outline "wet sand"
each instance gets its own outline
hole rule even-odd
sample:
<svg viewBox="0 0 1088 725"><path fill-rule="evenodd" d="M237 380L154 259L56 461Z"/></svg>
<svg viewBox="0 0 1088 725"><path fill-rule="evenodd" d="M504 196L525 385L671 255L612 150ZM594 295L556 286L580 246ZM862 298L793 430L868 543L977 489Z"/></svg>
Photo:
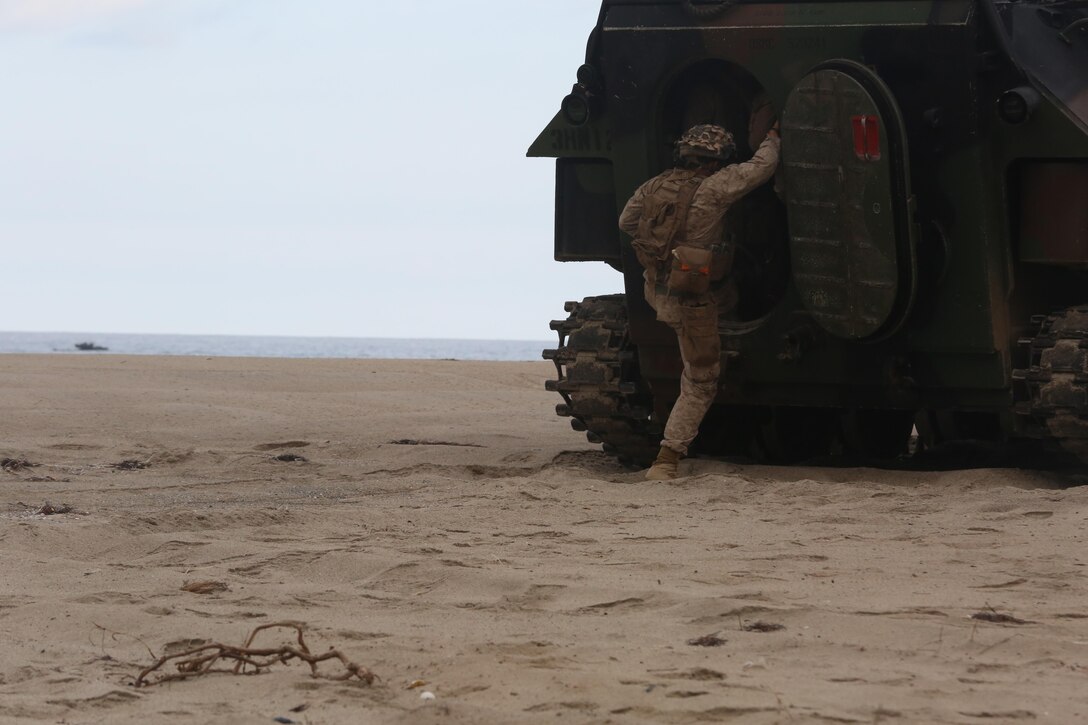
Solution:
<svg viewBox="0 0 1088 725"><path fill-rule="evenodd" d="M556 396L542 390L549 363L269 360L56 355L0 357L0 457L38 465L0 470L0 720L81 723L193 722L268 723L277 716L303 723L698 723L926 723L1082 722L1088 719L1088 581L1085 577L1088 491L1076 473L991 468L923 472L864 468L769 467L700 459L683 462L677 482L651 483L613 463L553 414ZM313 651L334 647L381 678L373 685L316 680L297 662L251 677L218 674L137 690L130 683L155 654L205 640L239 645L253 627L283 620L304 621ZM223 582L226 590L200 595L181 588L195 581ZM46 502L74 510L53 516L37 513Z"/></svg>

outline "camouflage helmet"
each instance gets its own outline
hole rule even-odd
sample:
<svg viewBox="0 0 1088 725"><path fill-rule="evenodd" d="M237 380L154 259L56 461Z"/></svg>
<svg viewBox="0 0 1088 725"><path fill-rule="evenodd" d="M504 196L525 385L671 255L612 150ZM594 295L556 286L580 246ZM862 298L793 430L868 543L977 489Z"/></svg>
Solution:
<svg viewBox="0 0 1088 725"><path fill-rule="evenodd" d="M677 153L681 158L700 157L718 159L726 162L733 156L736 150L733 134L718 125L705 124L694 126L681 136L677 143Z"/></svg>

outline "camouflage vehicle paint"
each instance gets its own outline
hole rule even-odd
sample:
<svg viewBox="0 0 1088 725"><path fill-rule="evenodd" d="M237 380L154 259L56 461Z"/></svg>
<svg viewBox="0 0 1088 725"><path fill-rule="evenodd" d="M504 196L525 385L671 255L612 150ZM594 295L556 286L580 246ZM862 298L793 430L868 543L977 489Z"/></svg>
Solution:
<svg viewBox="0 0 1088 725"><path fill-rule="evenodd" d="M653 451L657 426L677 396L680 365L674 335L656 320L642 296L642 270L616 226L617 211L640 183L671 165L675 138L695 123L716 123L734 131L741 160L751 155L764 130L748 128L749 113L768 96L782 118L783 162L775 183L753 193L729 213L729 234L738 246L735 271L741 293L738 312L720 323L726 368L716 406L697 442L705 450L759 450L770 456L815 454L835 445L886 456L903 450L913 420L927 439L1036 437L1072 444L1088 437L1081 422L1088 414L1088 369L1079 340L1088 338L1077 305L1088 305L1088 5L1081 0L990 0L701 3L697 0L605 0L573 92L530 149L529 156L557 157L556 260L606 262L623 273L626 296L568 304L571 319L555 323L561 347L544 355L556 361L560 377L548 386L564 395L558 411L622 458L645 460ZM836 430L838 443L811 432Z"/></svg>

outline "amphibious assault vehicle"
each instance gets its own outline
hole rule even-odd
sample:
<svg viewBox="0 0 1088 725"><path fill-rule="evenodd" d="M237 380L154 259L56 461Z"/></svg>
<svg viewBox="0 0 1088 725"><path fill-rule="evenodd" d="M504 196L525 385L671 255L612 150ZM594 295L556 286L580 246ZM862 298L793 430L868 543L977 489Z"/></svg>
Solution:
<svg viewBox="0 0 1088 725"><path fill-rule="evenodd" d="M678 395L681 366L674 333L658 321L644 299L642 270L617 224L618 211L639 184L672 164L674 140L694 123L716 123L735 131L742 162L767 130L749 127L751 112L769 99L781 119L782 161L776 179L731 208L727 226L737 250L732 279L740 299L720 320L725 369L718 398L695 443L698 451L783 460L843 451L886 458L905 451L914 425L925 443L964 439L1033 440L1079 451L1088 441L1088 4L1085 0L795 1L605 0L572 92L529 150L529 156L556 158L555 260L605 262L623 275L625 293L567 303L568 318L553 323L560 345L544 352L559 372L546 386L563 397L556 411L619 459L643 464L654 455L668 411Z"/></svg>

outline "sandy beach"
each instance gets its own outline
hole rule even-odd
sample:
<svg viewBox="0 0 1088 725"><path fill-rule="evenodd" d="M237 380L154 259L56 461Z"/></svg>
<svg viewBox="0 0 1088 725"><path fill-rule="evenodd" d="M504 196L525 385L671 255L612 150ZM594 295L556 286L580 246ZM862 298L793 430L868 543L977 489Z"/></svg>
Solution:
<svg viewBox="0 0 1088 725"><path fill-rule="evenodd" d="M552 411L558 397L543 390L550 363L293 360L0 355L0 555L0 722L398 723L930 723L1083 722L1088 720L1088 488L1077 472L988 468L931 471L768 466L700 459L685 461L675 483L647 483L591 446ZM302 663L279 664L259 676L214 674L137 689L133 679L159 655L215 642L241 645L253 627L281 621L303 622L312 652L335 648L379 677L373 684L314 679ZM206 594L182 589L201 581L217 583ZM270 633L264 641L277 645L291 637Z"/></svg>

